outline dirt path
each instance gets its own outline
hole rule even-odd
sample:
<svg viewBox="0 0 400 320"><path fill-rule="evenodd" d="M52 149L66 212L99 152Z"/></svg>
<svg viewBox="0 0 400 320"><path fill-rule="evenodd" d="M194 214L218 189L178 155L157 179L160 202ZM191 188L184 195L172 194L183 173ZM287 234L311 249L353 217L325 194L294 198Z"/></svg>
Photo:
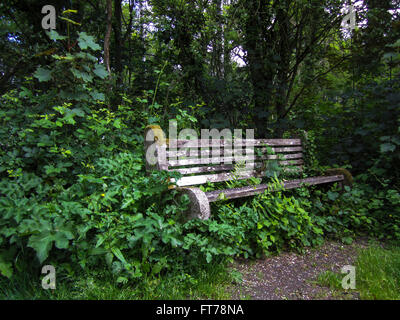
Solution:
<svg viewBox="0 0 400 320"><path fill-rule="evenodd" d="M340 273L341 268L346 265L352 265L355 261L358 249L367 247L368 243L366 239L358 239L350 245L346 245L335 242L328 242L318 248L308 249L305 254L301 255L294 253L283 253L278 256L268 257L264 259L255 261L244 260L235 262L233 268L241 272L243 277L241 283L235 285L232 289L234 299L269 300L294 299L310 300L313 299L358 299L357 293L343 293L339 294L327 288L314 284L319 274L329 270Z"/></svg>

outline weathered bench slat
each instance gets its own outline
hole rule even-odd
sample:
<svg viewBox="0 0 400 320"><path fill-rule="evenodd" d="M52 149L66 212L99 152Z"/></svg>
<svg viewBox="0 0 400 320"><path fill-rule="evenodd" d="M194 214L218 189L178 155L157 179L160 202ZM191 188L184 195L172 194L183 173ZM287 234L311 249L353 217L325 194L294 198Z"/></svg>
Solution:
<svg viewBox="0 0 400 320"><path fill-rule="evenodd" d="M230 171L234 170L234 165L232 164L227 164L225 165L206 166L200 167L184 168L170 169L170 171L175 171L179 172L184 175L188 174L192 174L210 172L226 171ZM263 164L262 162L257 162L259 163L254 163L254 168L261 168Z"/></svg>
<svg viewBox="0 0 400 320"><path fill-rule="evenodd" d="M278 161L279 165L282 166L289 166L293 165L304 164L304 161L301 159L297 159L299 160L292 160L282 161Z"/></svg>
<svg viewBox="0 0 400 320"><path fill-rule="evenodd" d="M214 166L195 167L191 168L180 168L172 170L175 171L179 172L184 175L201 173L226 171L233 170L234 170L234 165L218 165ZM286 172L300 172L304 169L303 168L302 166L292 166L288 167L283 167L282 170ZM262 162L258 162L254 164L254 168L255 170L259 169L263 167L263 163ZM208 169L208 168L212 168L213 169Z"/></svg>
<svg viewBox="0 0 400 320"><path fill-rule="evenodd" d="M301 145L301 139L246 139L238 140L208 139L194 139L192 140L169 140L168 145L172 148L181 147L196 148L201 147L224 146L253 146L292 146Z"/></svg>
<svg viewBox="0 0 400 320"><path fill-rule="evenodd" d="M211 148L203 150L196 150L192 148L188 149L179 150L171 148L167 150L167 158L176 158L188 156L192 155L207 156L212 155L213 150ZM258 147L253 149L242 149L236 150L233 148L231 149L232 155L241 154L245 155L246 154L253 154L259 151L262 153L267 153L267 148L263 147ZM280 153L289 152L302 152L302 147L271 147L271 151L276 154ZM218 154L221 155L225 154L224 148L220 148Z"/></svg>
<svg viewBox="0 0 400 320"><path fill-rule="evenodd" d="M193 185L204 184L208 182L220 182L227 181L231 180L235 178L239 180L247 179L251 177L264 177L265 173L261 171L255 170L249 170L243 169L242 174L228 172L212 174L192 176L185 176L178 180L177 183L178 186L189 186ZM300 169L294 166L293 168L288 168L287 172L288 171L296 171Z"/></svg>
<svg viewBox="0 0 400 320"><path fill-rule="evenodd" d="M262 155L263 159L274 160L279 160L298 159L302 159L304 154L300 153L280 153L278 154ZM219 155L212 155L216 158L220 157L222 163L224 158L225 159L234 157L237 157L237 159L242 159L243 161L243 157L247 157L249 156L253 157L257 157L257 154L251 153L247 154L241 154ZM193 159L198 159L199 157L194 154L191 155L191 156L175 158L169 158L168 160L169 162L174 161L186 160ZM206 156L208 155L203 155L202 158L206 159L210 158Z"/></svg>
<svg viewBox="0 0 400 320"><path fill-rule="evenodd" d="M176 184L180 187L204 184L208 182L214 183L215 182L220 182L227 181L231 180L235 178L239 180L247 179L251 177L262 177L266 175L262 172L258 172L252 169L252 171L248 171L244 174L240 175L236 175L230 172L225 173L213 174L193 176L185 176L178 180ZM170 182L175 182L172 178Z"/></svg>
<svg viewBox="0 0 400 320"><path fill-rule="evenodd" d="M231 171L235 169L235 165L233 164L223 164L225 165L204 166L200 167L184 168L171 168L170 171L175 171L179 172L184 175L187 174L192 174L208 172L221 171ZM255 162L254 165L255 168L260 168L263 166L263 162ZM294 157L292 158L302 158L298 156ZM290 160L290 157L285 158Z"/></svg>
<svg viewBox="0 0 400 320"><path fill-rule="evenodd" d="M275 191L270 185L266 184L262 184L257 186L248 186L240 188L231 189L206 192L206 195L210 203L219 200L220 193L224 193L226 199L231 199L244 197L262 193L269 188L271 191ZM343 175L337 175L333 176L324 176L314 177L302 179L298 179L284 182L284 189L291 189L300 187L302 184L309 185L314 185L327 183L332 182L336 182L343 181L344 177Z"/></svg>
<svg viewBox="0 0 400 320"><path fill-rule="evenodd" d="M180 166L195 165L208 164L227 163L229 164L240 161L248 161L267 160L271 160L279 158L275 155L268 155L260 156L248 155L250 156L234 157L226 157L204 158L196 158L176 160L168 160L168 166L171 167ZM288 165L290 161L293 164L302 164L301 160L292 160L288 161L279 161L279 165ZM301 157L291 158L285 159L295 159Z"/></svg>

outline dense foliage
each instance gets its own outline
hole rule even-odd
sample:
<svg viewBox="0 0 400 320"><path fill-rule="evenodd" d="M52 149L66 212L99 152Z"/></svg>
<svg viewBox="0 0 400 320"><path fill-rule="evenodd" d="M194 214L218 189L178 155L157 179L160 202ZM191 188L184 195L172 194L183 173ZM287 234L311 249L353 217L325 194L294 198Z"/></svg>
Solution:
<svg viewBox="0 0 400 320"><path fill-rule="evenodd" d="M213 262L223 263L234 257L255 258L285 250L299 250L320 244L329 236L350 244L356 235L366 235L381 239L400 240L400 31L396 1L365 1L356 8L365 25L347 33L340 28L344 1L175 1L53 1L58 13L57 28L50 32L40 29L42 1L4 1L0 5L0 198L0 274L10 279L29 264L38 270L43 264L52 264L67 275L107 268L118 283L137 283L169 274L185 274ZM272 192L250 198L213 203L211 219L185 221L183 216L189 201L169 188L169 178L180 178L175 172L146 172L144 166L143 133L146 125L157 123L166 129L171 119L178 121L178 128L256 128L256 138L303 136L307 166L304 176L319 174L329 167L345 167L353 173L354 184L343 191L336 185ZM268 168L265 181L277 183L286 176L278 176ZM207 190L226 187L220 184L203 186ZM110 62L103 55L109 49ZM230 187L243 182L231 181ZM112 37L107 41L108 26Z"/></svg>

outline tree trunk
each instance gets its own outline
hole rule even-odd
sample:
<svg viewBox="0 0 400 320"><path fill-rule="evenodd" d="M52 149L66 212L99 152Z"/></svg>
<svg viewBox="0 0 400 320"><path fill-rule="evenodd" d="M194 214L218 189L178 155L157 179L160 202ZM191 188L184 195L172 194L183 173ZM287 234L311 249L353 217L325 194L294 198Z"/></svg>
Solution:
<svg viewBox="0 0 400 320"><path fill-rule="evenodd" d="M283 8L280 8L277 13L277 21L280 35L278 47L278 52L280 60L279 65L277 69L277 86L275 92L275 102L276 114L277 118L276 121L275 138L282 138L285 128L281 120L282 120L285 114L287 105L287 99L288 83L289 81L288 76L290 63L288 37L289 39L289 26L288 15ZM287 6L285 10L288 10Z"/></svg>
<svg viewBox="0 0 400 320"><path fill-rule="evenodd" d="M112 0L107 0L107 24L105 37L104 44L104 61L106 68L110 75L111 75L110 61L110 42L112 23Z"/></svg>
<svg viewBox="0 0 400 320"><path fill-rule="evenodd" d="M122 60L122 50L123 50L121 42L122 15L122 11L121 4L122 0L114 0L115 21L114 25L115 45L114 43L115 49L115 55L114 53L115 59L114 64L115 70L117 77L117 90L119 91L122 84L122 73L123 69Z"/></svg>
<svg viewBox="0 0 400 320"><path fill-rule="evenodd" d="M268 10L267 6L264 2L260 3L257 1L246 1L244 5L248 13L248 17L245 23L244 36L244 49L247 53L247 57L249 66L250 77L253 89L254 112L256 115L254 119L258 137L261 138L265 137L267 130L271 95L273 75L269 63L265 63L268 58L270 49L266 48L265 30L263 30L263 24L268 24L268 14L261 14Z"/></svg>

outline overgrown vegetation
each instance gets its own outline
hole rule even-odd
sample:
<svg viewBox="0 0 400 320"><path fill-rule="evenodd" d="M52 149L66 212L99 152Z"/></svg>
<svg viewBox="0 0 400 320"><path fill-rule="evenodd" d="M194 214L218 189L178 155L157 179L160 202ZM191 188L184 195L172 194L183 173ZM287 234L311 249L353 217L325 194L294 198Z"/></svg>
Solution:
<svg viewBox="0 0 400 320"><path fill-rule="evenodd" d="M350 244L358 234L384 240L400 240L400 80L399 65L400 31L395 1L365 1L357 7L358 17L366 23L349 33L340 28L341 10L346 1L184 1L53 1L59 17L56 30L49 32L41 28L43 1L6 1L0 4L0 95L0 294L2 298L136 298L143 299L226 298L223 287L232 280L224 266L235 257L253 259L287 250L301 251L306 247L320 245L327 237ZM336 185L264 193L258 196L212 204L212 219L181 222L189 199L177 197L167 181L181 177L177 172L145 172L143 131L147 125L158 123L164 129L173 118L180 128L256 128L256 137L301 137L304 141L306 168L304 177L322 174L329 168L345 167L354 175L354 184L343 191ZM267 182L276 184L289 177L272 161L265 165L266 178L228 182L230 187ZM56 265L58 289L52 293L41 290L39 280L41 267L46 264ZM395 287L389 283L385 294L365 293L365 298L394 298ZM360 260L366 273L373 274L376 261L366 255ZM206 191L224 186L215 184L203 186ZM108 21L106 7L112 6L112 20ZM104 35L112 29L110 40Z"/></svg>

